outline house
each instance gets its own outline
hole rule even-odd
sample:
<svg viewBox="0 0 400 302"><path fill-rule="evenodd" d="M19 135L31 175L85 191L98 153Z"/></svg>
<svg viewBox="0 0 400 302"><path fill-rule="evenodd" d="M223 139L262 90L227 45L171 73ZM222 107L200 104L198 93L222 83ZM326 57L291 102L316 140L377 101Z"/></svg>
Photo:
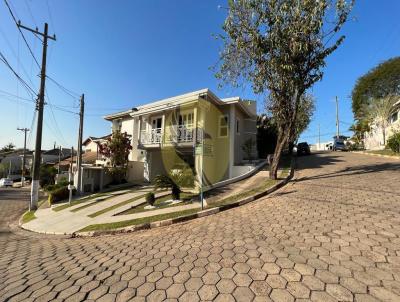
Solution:
<svg viewBox="0 0 400 302"><path fill-rule="evenodd" d="M375 123L371 123L370 127L370 131L365 132L364 139L364 143L365 149L370 150L381 150L385 148L385 141L396 131L400 131L400 100L393 105L393 111L389 120L388 125L385 130L385 140L384 138L383 131L382 127L378 127Z"/></svg>
<svg viewBox="0 0 400 302"><path fill-rule="evenodd" d="M250 138L255 144L256 138L256 102L236 97L221 99L208 89L200 90L157 101L121 112L110 114L103 118L111 122L111 130L125 132L132 137L132 149L129 155L128 174L128 181L152 181L156 175L165 174L175 169L191 169L198 181L198 175L204 174L203 182L206 186L239 176L246 172L248 168L244 166L248 157L256 158L256 146L249 151L245 152L243 146Z"/></svg>

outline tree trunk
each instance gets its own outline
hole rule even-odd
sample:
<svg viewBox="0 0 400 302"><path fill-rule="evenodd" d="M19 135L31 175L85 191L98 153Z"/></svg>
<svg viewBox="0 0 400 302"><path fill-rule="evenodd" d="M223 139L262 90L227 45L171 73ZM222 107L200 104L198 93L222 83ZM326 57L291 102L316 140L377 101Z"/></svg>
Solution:
<svg viewBox="0 0 400 302"><path fill-rule="evenodd" d="M383 135L383 145L386 146L386 135L385 126L382 127Z"/></svg>
<svg viewBox="0 0 400 302"><path fill-rule="evenodd" d="M275 149L272 162L270 165L270 179L276 180L277 178L277 173L279 166L279 164L283 148L287 140L288 136L283 129L279 130L276 148Z"/></svg>

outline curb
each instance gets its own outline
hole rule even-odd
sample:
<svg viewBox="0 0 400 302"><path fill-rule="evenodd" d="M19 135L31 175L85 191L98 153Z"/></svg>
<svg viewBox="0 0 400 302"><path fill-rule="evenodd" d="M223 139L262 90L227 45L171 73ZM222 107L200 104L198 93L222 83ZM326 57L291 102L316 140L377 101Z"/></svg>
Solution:
<svg viewBox="0 0 400 302"><path fill-rule="evenodd" d="M294 157L291 163L290 172L286 178L280 181L270 188L265 191L246 198L240 200L233 203L209 209L204 210L196 213L169 219L148 223L137 225L111 230L98 231L82 232L75 232L70 236L75 237L93 237L103 235L113 235L117 234L130 233L143 230L156 228L184 222L212 215L234 208L241 206L256 200L267 195L268 195L284 186L293 178L294 174L295 167L296 161Z"/></svg>
<svg viewBox="0 0 400 302"><path fill-rule="evenodd" d="M368 155L372 156L385 158L398 159L400 160L400 156L394 156L378 154L371 153L359 151L351 151L351 153L359 154Z"/></svg>

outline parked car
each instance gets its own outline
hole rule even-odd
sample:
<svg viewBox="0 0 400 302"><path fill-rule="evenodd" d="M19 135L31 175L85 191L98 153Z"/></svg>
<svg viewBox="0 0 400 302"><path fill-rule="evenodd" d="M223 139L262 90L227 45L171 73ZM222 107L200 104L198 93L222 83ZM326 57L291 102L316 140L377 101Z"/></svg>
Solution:
<svg viewBox="0 0 400 302"><path fill-rule="evenodd" d="M346 151L348 150L346 144L345 146L344 142L340 141L335 141L333 145L333 151L338 151L338 150L342 151Z"/></svg>
<svg viewBox="0 0 400 302"><path fill-rule="evenodd" d="M303 143L298 143L297 146L297 155L309 155L311 154L310 149L310 147L307 142L301 142Z"/></svg>
<svg viewBox="0 0 400 302"><path fill-rule="evenodd" d="M12 187L13 185L13 181L10 179L6 178L2 178L1 180L0 178L0 187Z"/></svg>

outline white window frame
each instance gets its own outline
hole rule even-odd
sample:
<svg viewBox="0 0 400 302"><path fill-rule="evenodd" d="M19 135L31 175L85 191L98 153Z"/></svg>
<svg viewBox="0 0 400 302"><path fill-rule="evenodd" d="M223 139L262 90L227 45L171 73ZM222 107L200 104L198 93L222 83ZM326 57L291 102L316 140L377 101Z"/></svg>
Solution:
<svg viewBox="0 0 400 302"><path fill-rule="evenodd" d="M225 114L226 115L221 115L219 118L218 133L218 137L223 138L224 138L228 137L229 127L229 116ZM226 135L221 135L221 131L222 129L226 129ZM222 125L222 119L226 119L226 125Z"/></svg>

